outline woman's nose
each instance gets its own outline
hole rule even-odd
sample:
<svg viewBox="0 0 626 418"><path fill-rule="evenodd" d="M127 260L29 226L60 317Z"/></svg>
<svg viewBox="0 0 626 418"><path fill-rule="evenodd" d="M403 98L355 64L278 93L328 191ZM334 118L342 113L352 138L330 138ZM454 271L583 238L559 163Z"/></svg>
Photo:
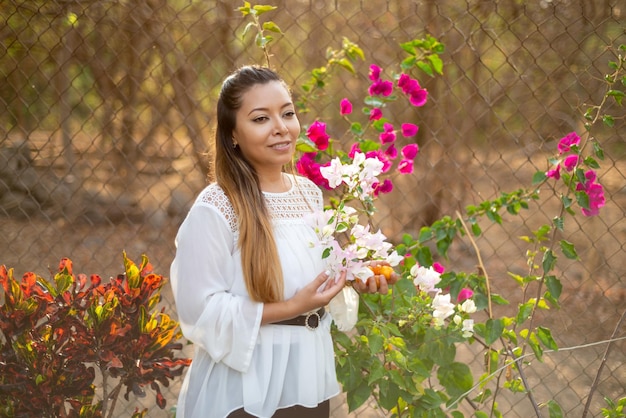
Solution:
<svg viewBox="0 0 626 418"><path fill-rule="evenodd" d="M288 131L288 129L286 125L282 119L278 119L275 125L275 128L276 134L283 135L287 133Z"/></svg>

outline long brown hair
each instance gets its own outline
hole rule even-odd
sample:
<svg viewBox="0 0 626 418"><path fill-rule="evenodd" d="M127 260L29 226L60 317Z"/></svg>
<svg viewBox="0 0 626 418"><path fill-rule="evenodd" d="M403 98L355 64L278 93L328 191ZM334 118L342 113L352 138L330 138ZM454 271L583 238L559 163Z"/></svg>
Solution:
<svg viewBox="0 0 626 418"><path fill-rule="evenodd" d="M228 197L238 218L239 236L238 245L241 250L241 260L245 284L252 300L263 302L274 302L282 300L284 282L282 270L272 230L272 224L256 171L243 156L239 147L233 146L233 132L236 126L236 115L242 104L243 95L255 85L277 81L284 83L277 73L267 67L245 66L232 73L223 83L217 105L217 122L214 169L215 179Z"/></svg>

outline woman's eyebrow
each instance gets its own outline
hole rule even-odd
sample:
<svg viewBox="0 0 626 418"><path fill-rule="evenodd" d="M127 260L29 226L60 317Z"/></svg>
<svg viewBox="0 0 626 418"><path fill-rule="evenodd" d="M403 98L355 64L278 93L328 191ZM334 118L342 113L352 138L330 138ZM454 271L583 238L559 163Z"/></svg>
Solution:
<svg viewBox="0 0 626 418"><path fill-rule="evenodd" d="M269 111L269 108L263 107L258 107L260 108L255 108L250 111L248 115L249 115L256 111L265 111L265 112ZM293 102L287 102L281 106L281 109L283 109L287 107L293 106Z"/></svg>

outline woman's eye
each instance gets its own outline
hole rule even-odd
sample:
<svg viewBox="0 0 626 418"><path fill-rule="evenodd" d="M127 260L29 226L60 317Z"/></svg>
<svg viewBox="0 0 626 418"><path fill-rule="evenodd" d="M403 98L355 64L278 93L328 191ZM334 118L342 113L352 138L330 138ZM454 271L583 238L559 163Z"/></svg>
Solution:
<svg viewBox="0 0 626 418"><path fill-rule="evenodd" d="M262 122L268 119L266 116L260 116L258 117L253 119L253 122Z"/></svg>
<svg viewBox="0 0 626 418"><path fill-rule="evenodd" d="M289 111L284 114L284 117L288 117L290 118L295 116L295 112L293 111Z"/></svg>

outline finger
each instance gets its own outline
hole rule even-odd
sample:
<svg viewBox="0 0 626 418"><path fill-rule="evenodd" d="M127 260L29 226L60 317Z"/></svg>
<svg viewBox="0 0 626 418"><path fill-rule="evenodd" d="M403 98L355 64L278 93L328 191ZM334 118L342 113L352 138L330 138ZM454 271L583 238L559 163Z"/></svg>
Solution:
<svg viewBox="0 0 626 418"><path fill-rule="evenodd" d="M381 275L380 278L378 290L379 293L383 295L387 294L389 289L387 280L386 279L384 275Z"/></svg>
<svg viewBox="0 0 626 418"><path fill-rule="evenodd" d="M377 291L378 287L376 281L377 283L377 277L379 281L379 277L381 276L375 275L376 276L372 276L368 282L368 292L373 293L374 293Z"/></svg>

